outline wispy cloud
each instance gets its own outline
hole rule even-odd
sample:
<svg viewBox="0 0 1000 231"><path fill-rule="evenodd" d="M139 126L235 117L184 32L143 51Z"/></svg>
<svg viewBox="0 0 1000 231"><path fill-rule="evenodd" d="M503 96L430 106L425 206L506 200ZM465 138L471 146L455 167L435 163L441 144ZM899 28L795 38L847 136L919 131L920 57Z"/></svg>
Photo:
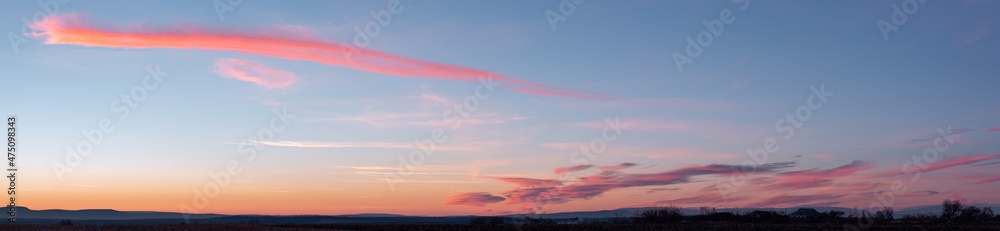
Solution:
<svg viewBox="0 0 1000 231"><path fill-rule="evenodd" d="M528 94L540 95L553 97L572 98L587 99L604 100L608 100L615 99L615 97L609 95L597 93L582 94L578 93L570 92L564 92L548 90L527 88L519 87L503 87L517 92Z"/></svg>
<svg viewBox="0 0 1000 231"><path fill-rule="evenodd" d="M967 45L975 42L990 35L990 32L985 28L987 27L979 27L981 28L977 28L971 33L966 34L960 39L960 43L963 45Z"/></svg>
<svg viewBox="0 0 1000 231"><path fill-rule="evenodd" d="M622 164L610 166L598 166L597 168L602 171L619 171L628 168L633 167L638 165L639 164L631 163L622 163Z"/></svg>
<svg viewBox="0 0 1000 231"><path fill-rule="evenodd" d="M675 110L702 111L702 110L715 111L730 111L739 107L737 104L728 102L704 99L688 98L663 98L657 99L634 100L627 103L616 101L591 101L569 102L555 105L560 107L583 108L592 108L596 107L605 108L631 108L635 107L650 108L659 108Z"/></svg>
<svg viewBox="0 0 1000 231"><path fill-rule="evenodd" d="M740 154L715 152L702 150L692 149L662 148L646 148L642 149L638 149L633 152L636 155L654 159L690 160L720 160L731 159L744 156Z"/></svg>
<svg viewBox="0 0 1000 231"><path fill-rule="evenodd" d="M510 114L483 110L473 114L471 113L460 121L444 118L444 112L451 110L462 102L452 100L448 97L430 93L424 93L416 96L387 100L381 100L381 104L392 105L385 107L378 107L366 106L355 114L343 114L330 116L312 121L337 121L367 124L379 130L390 128L417 126L425 126L436 127L457 126L460 122L462 126L473 125L488 125L503 124L531 118Z"/></svg>
<svg viewBox="0 0 1000 231"><path fill-rule="evenodd" d="M520 178L513 178L491 177L484 177L486 178L490 178L502 181L508 183L526 187L548 187L559 186L563 183L557 180L547 179L542 179Z"/></svg>
<svg viewBox="0 0 1000 231"><path fill-rule="evenodd" d="M389 148L410 149L414 149L418 148L414 144L410 143L377 142L320 142L298 141L254 141L255 143L272 146L294 147L315 148Z"/></svg>
<svg viewBox="0 0 1000 231"><path fill-rule="evenodd" d="M654 192L669 191L676 191L682 189L680 188L651 188L646 191L647 194L656 193Z"/></svg>
<svg viewBox="0 0 1000 231"><path fill-rule="evenodd" d="M610 166L604 166L584 165L580 165L565 167L560 167L555 169L554 172L556 174L560 174L560 175L572 172L576 172L585 170L595 168L602 171L606 173L611 172L616 172L628 168L633 167L638 165L634 163L622 163L622 164Z"/></svg>
<svg viewBox="0 0 1000 231"><path fill-rule="evenodd" d="M383 177L387 174L396 173L393 171L353 171L352 174L358 175L378 177ZM455 172L409 172L406 174L417 175L471 175L471 173Z"/></svg>
<svg viewBox="0 0 1000 231"><path fill-rule="evenodd" d="M74 45L141 49L146 48L196 49L235 52L241 54L257 55L292 60L312 61L334 66L345 67L357 70L396 76L447 79L473 82L493 80L505 82L533 88L513 87L505 87L523 93L559 97L587 99L610 99L614 98L600 93L557 87L500 76L489 72L460 66L436 63L397 56L373 50L359 48L346 44L338 44L322 41L316 35L300 30L291 30L280 28L262 29L257 33L212 30L198 25L175 26L171 28L154 29L155 26L143 24L131 24L125 27L110 25L99 25L74 13L68 14L54 14L32 24L30 28L41 31L34 36L47 36L46 44L67 44Z"/></svg>
<svg viewBox="0 0 1000 231"><path fill-rule="evenodd" d="M506 198L506 204L524 204L539 203L538 198L543 195L547 203L554 204L566 203L572 200L583 200L593 198L611 190L647 186L659 186L679 184L692 182L692 177L707 175L727 175L739 172L739 167L734 165L713 164L708 166L694 165L658 173L628 174L624 173L616 174L601 174L583 177L578 177L579 181L572 184L562 186L553 184L537 184L533 187L513 189L497 194ZM773 172L777 170L795 166L794 162L781 162L761 165L757 167L756 172ZM617 166L631 166L629 163ZM523 183L518 186L528 186Z"/></svg>
<svg viewBox="0 0 1000 231"><path fill-rule="evenodd" d="M574 165L576 166L562 167L556 168L554 171L555 174L559 174L561 175L567 173L580 171L592 168L594 166L592 165Z"/></svg>
<svg viewBox="0 0 1000 231"><path fill-rule="evenodd" d="M289 147L312 148L384 148L407 149L421 149L415 143L393 142L322 142L300 141L252 141L262 145ZM447 151L474 151L499 147L507 143L503 141L471 141L469 142L464 142L462 146L453 145L447 146L442 145L434 147L436 150Z"/></svg>
<svg viewBox="0 0 1000 231"><path fill-rule="evenodd" d="M874 175L871 177L873 178L890 177L913 173L915 171L921 171L926 172L938 170L952 167L965 165L979 162L995 158L1000 156L1000 153L996 154L986 155L974 155L962 156L946 160L939 161L922 167L915 166L907 172L903 171L892 171Z"/></svg>
<svg viewBox="0 0 1000 231"><path fill-rule="evenodd" d="M470 193L465 193L452 196L449 200L444 203L446 205L463 205L473 207L481 207L490 204L500 202L506 199L503 197L495 196L485 192L472 192Z"/></svg>
<svg viewBox="0 0 1000 231"><path fill-rule="evenodd" d="M692 134L703 137L717 140L733 142L747 139L753 136L747 131L765 131L768 129L762 128L756 128L719 121L676 120L667 120L647 118L623 118L618 122L623 125L623 129L631 130L650 131L659 131L686 134ZM593 122L573 123L568 123L569 125L596 129L602 129L607 126L605 121L591 121Z"/></svg>
<svg viewBox="0 0 1000 231"><path fill-rule="evenodd" d="M1000 176L998 176L996 177L983 179L972 182L972 184L977 185L987 184L995 182L1000 181Z"/></svg>
<svg viewBox="0 0 1000 231"><path fill-rule="evenodd" d="M279 68L270 67L259 63L232 58L221 58L216 60L215 67L215 72L226 78L234 79L256 83L267 88L282 88L298 80L295 74Z"/></svg>
<svg viewBox="0 0 1000 231"><path fill-rule="evenodd" d="M966 143L971 142L951 135L963 134L975 130L961 128L953 129L949 127L947 131L943 130L940 132L934 131L934 128L917 128L896 132L876 139L870 144L871 148L880 149L892 149L909 147L914 145L919 146L933 145L933 142L942 137L947 137L957 143Z"/></svg>
<svg viewBox="0 0 1000 231"><path fill-rule="evenodd" d="M423 126L442 127L452 125L454 121L441 120L441 113L415 112L401 112L397 113L368 110L363 110L360 115L346 116L335 116L321 119L325 121L339 121L363 123L379 129L386 128L416 126ZM529 117L515 116L502 116L497 113L481 113L472 118L466 118L461 121L463 125L485 125L500 124L527 119Z"/></svg>
<svg viewBox="0 0 1000 231"><path fill-rule="evenodd" d="M946 133L941 134L935 133L927 135L923 137L913 139L908 142L911 144L926 144L931 143L935 140L943 136L947 137L947 136L966 133L969 132L974 131L974 129L965 129L961 128L955 129L951 129L950 126Z"/></svg>
<svg viewBox="0 0 1000 231"><path fill-rule="evenodd" d="M714 160L712 161L731 159L744 156L746 154L728 153L716 152L704 150L684 148L645 147L623 146L617 146L614 148L609 148L607 155L626 156L639 156L654 159L687 160ZM590 143L574 142L561 142L559 143L544 143L539 145L543 147L556 149L569 150L578 150L582 147L587 147Z"/></svg>
<svg viewBox="0 0 1000 231"><path fill-rule="evenodd" d="M828 169L821 170L815 169L795 171L781 172L771 177L751 179L751 182L762 191L779 191L784 192L814 188L845 188L844 184L837 187L835 183L838 179L855 175L856 173L874 168L876 166L863 161L857 160L851 163ZM862 185L863 188L869 185ZM846 186L850 188L855 186Z"/></svg>
<svg viewBox="0 0 1000 231"><path fill-rule="evenodd" d="M851 163L829 169L821 170L808 170L784 172L780 173L775 177L785 178L795 180L805 180L807 181L812 180L825 179L848 176L860 171L862 171L874 168L875 166L864 161L856 160Z"/></svg>

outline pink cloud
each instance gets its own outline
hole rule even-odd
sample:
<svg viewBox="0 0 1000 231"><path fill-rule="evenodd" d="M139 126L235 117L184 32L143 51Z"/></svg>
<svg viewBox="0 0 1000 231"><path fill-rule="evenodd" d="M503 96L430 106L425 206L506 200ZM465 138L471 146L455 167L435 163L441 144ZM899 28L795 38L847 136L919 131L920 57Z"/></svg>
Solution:
<svg viewBox="0 0 1000 231"><path fill-rule="evenodd" d="M318 37L301 29L291 30L286 28L266 29L257 34L242 32L228 32L208 30L201 26L176 27L156 30L152 25L136 24L123 28L106 25L98 25L74 13L70 14L54 14L31 25L34 30L42 31L34 36L47 36L46 44L60 44L141 49L149 48L196 49L220 51L230 51L242 54L257 55L292 60L312 61L329 65L382 74L406 77L447 79L474 82L485 80L502 81L537 88L507 87L523 93L559 97L587 99L612 99L608 95L586 91L557 87L499 76L489 72L459 66L436 63L401 57L373 50L363 49L344 43L339 44L321 41Z"/></svg>
<svg viewBox="0 0 1000 231"><path fill-rule="evenodd" d="M580 171L592 168L594 166L592 165L575 165L577 166L563 167L555 168L554 173L557 174L561 175L566 173Z"/></svg>
<svg viewBox="0 0 1000 231"><path fill-rule="evenodd" d="M271 106L282 107L283 105L282 103L271 98L269 98L260 102L264 105Z"/></svg>
<svg viewBox="0 0 1000 231"><path fill-rule="evenodd" d="M622 164L611 166L598 166L597 168L602 171L619 171L630 167L637 166L637 164L633 163L622 163Z"/></svg>
<svg viewBox="0 0 1000 231"><path fill-rule="evenodd" d="M871 176L873 178L889 177L902 175L906 174L910 174L916 171L921 171L926 172L938 170L951 167L958 166L975 163L991 159L1000 156L1000 154L994 154L990 155L975 155L963 156L955 158L948 160L944 160L940 161L924 166L925 167L914 166L908 172L900 171L892 171L879 174Z"/></svg>
<svg viewBox="0 0 1000 231"><path fill-rule="evenodd" d="M490 177L485 178L490 178L502 181L508 183L526 187L547 187L558 186L562 185L562 182L555 180L538 179L524 178L512 178Z"/></svg>
<svg viewBox="0 0 1000 231"><path fill-rule="evenodd" d="M518 188L498 194L507 198L506 204L555 204L566 203L572 200L586 200L600 195L607 191L624 188L671 185L691 182L692 177L704 175L722 175L733 174L740 171L738 166L730 165L715 164L706 166L694 165L665 172L641 174L617 174L611 175L601 174L584 177L578 177L579 181L570 185L526 188ZM762 165L757 167L757 172L772 172L776 170L794 166L793 162L783 162Z"/></svg>
<svg viewBox="0 0 1000 231"><path fill-rule="evenodd" d="M557 197L552 197L552 195L557 194L557 187L542 187L538 188L518 188L499 193L508 199L505 204L544 204L549 203L554 204L567 203L568 199Z"/></svg>
<svg viewBox="0 0 1000 231"><path fill-rule="evenodd" d="M452 196L449 200L444 203L446 205L461 205L473 207L481 207L490 204L500 202L506 199L503 197L495 196L485 192L472 192L470 193L465 193Z"/></svg>
<svg viewBox="0 0 1000 231"><path fill-rule="evenodd" d="M680 188L653 188L646 191L647 194L651 194L656 192L667 191L673 191L680 190Z"/></svg>
<svg viewBox="0 0 1000 231"><path fill-rule="evenodd" d="M256 83L267 88L282 88L298 80L295 74L279 68L269 67L259 63L232 58L219 58L215 64L215 72L226 78L234 79Z"/></svg>
<svg viewBox="0 0 1000 231"><path fill-rule="evenodd" d="M622 163L622 164L610 166L605 166L583 165L579 165L567 167L561 167L554 169L554 173L562 175L566 173L573 172L581 171L593 168L596 168L602 171L607 172L613 172L617 171L638 165L634 163Z"/></svg>
<svg viewBox="0 0 1000 231"><path fill-rule="evenodd" d="M997 128L994 128L984 131L987 132L1000 131L1000 127L995 127Z"/></svg>
<svg viewBox="0 0 1000 231"><path fill-rule="evenodd" d="M995 177L980 180L973 182L972 183L972 184L977 185L987 184L995 182L1000 181L1000 176Z"/></svg>
<svg viewBox="0 0 1000 231"><path fill-rule="evenodd" d="M776 177L787 181L813 181L848 176L860 171L862 171L874 168L875 166L862 161L856 160L851 163L830 169L822 170L812 170L796 171L779 173Z"/></svg>
<svg viewBox="0 0 1000 231"><path fill-rule="evenodd" d="M959 157L946 161L940 162L936 162L927 166L923 168L922 167L923 171L930 171L942 169L957 166L980 162L998 157L1000 153L996 154L986 155L975 155L963 156Z"/></svg>
<svg viewBox="0 0 1000 231"><path fill-rule="evenodd" d="M851 202L855 196L866 198L871 191L885 186L884 184L852 181L844 183L838 181L844 178L856 176L864 180L867 176L858 173L873 169L874 165L864 161L854 161L847 164L825 169L814 169L778 172L782 170L796 165L792 162L775 163L759 166L756 172L775 173L770 177L749 179L752 187L743 191L755 196L736 194L723 196L714 191L718 188L714 185L706 186L694 196L658 201L644 206L663 205L679 205L694 206L715 205L721 203L745 202L744 207L809 206L830 206ZM710 165L692 165L661 172L649 173L624 173L606 174L600 173L583 177L577 177L577 181L563 185L534 183L540 180L528 179L530 183L516 182L517 186L531 186L526 188L516 188L496 194L505 198L506 205L519 204L529 209L539 205L560 204L600 197L608 191L651 186L663 187L645 190L645 195L661 191L672 191L680 188L667 188L662 186L675 185L699 182L698 176L729 176L739 173L740 169L738 165L712 164ZM956 158L929 165L926 170L933 170L978 162L1000 156L1000 154ZM585 169L594 168L615 171L630 165L623 164L614 166L598 166L580 165L561 168L560 172L568 172L572 168ZM998 176L986 179L978 180L973 184L985 184L1000 181ZM790 191L809 189L812 194L796 195L788 195ZM922 193L913 197L928 196ZM779 196L760 196L770 194Z"/></svg>

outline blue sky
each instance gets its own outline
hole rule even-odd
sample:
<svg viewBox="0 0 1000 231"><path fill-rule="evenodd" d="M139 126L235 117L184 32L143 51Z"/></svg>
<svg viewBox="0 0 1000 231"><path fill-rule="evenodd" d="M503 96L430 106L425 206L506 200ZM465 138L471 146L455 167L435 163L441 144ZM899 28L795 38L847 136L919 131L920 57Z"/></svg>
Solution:
<svg viewBox="0 0 1000 231"><path fill-rule="evenodd" d="M585 1L553 28L545 12L559 12L561 1L480 2L452 1L400 1L400 10L363 49L430 63L455 65L540 84L612 95L612 99L549 96L499 88L455 130L441 125L443 113L474 93L480 82L437 78L405 77L356 67L223 50L146 47L54 41L52 32L64 27L32 28L40 36L21 34L23 23L38 11L52 20L76 21L77 28L158 35L194 31L353 44L358 29L376 20L371 13L387 10L386 1L344 2L300 1L293 3L245 0L220 16L209 1L65 3L51 17L35 2L12 3L0 10L0 33L27 38L27 43L0 46L5 90L1 92L3 112L19 116L25 205L34 208L103 208L174 211L211 179L206 173L223 170L228 160L242 160L237 145L267 126L276 108L296 115L273 141L312 142L354 147L305 147L298 145L259 145L265 148L201 211L228 213L330 214L397 210L407 214L474 214L516 212L535 207L551 212L608 209L672 201L685 206L758 204L778 196L817 195L816 190L844 189L844 197L783 204L793 206L826 203L838 207L865 206L872 200L871 191L884 190L894 177L872 177L895 170L929 146L916 141L950 127L963 136L938 163L963 163L930 170L895 207L915 206L954 197L981 202L998 202L988 194L998 183L972 183L995 176L987 163L996 163L997 133L1000 104L996 99L998 47L996 1L927 1L885 40L876 22L891 19L894 6L906 1L794 2L751 1L745 11L732 1L671 2L667 1ZM835 93L771 158L769 162L795 162L794 166L750 177L761 177L736 193L737 201L704 200L685 204L677 199L718 194L703 189L726 179L726 174L690 176L689 182L626 185L633 174L658 174L693 166L738 165L749 159L745 150L760 147L763 139L784 135L774 130L775 122L798 109L820 86ZM602 121L618 118L631 126L590 164L596 167L635 163L634 167L611 171L615 187L590 196L556 195L560 200L537 206L520 201L510 182L494 178L559 179L553 169L572 166L573 149L601 136ZM450 138L405 182L387 188L383 175L399 171L399 157L407 155L414 140L427 138L435 128L445 128ZM271 87L220 74L218 59L234 59L295 75L290 85ZM844 175L828 176L829 185L752 194L750 190L763 190L784 172L871 166ZM685 52L688 38L706 30L702 20L714 20L727 8L735 18L681 73L671 54ZM103 118L110 118L116 127L73 171L60 175L52 170L54 163L66 163L66 148L87 139L80 131L96 129ZM112 108L113 101L142 83L148 65L170 74L123 120ZM288 204L288 209L269 211L240 205L259 197L295 198L262 203ZM590 185L582 172L552 188ZM866 191L845 189L851 184L866 184ZM275 79L259 72L256 79ZM513 183L518 187L548 187ZM651 188L680 188L662 192ZM504 87L523 86L505 81Z"/></svg>

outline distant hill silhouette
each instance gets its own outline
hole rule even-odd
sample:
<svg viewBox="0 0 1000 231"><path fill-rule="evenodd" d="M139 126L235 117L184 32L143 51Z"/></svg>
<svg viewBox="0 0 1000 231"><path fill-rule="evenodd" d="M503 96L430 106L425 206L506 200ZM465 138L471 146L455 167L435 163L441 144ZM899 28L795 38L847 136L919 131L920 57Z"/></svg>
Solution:
<svg viewBox="0 0 1000 231"><path fill-rule="evenodd" d="M398 224L466 224L476 216L452 216L434 217L376 213L364 213L360 214L334 215L267 216L261 215L192 214L190 215L191 223L217 224L224 223L245 223L252 222L266 224L371 224L375 223ZM184 222L182 214L173 212L137 211L120 211L109 209L64 210L60 209L34 210L24 207L17 207L18 223L31 224L56 224L63 219L70 219L76 224L108 225L129 224L179 224ZM626 208L610 210L569 212L542 214L535 214L534 217L556 219L633 217L637 211L652 209L648 207ZM897 211L894 215L898 218L908 214L925 213L940 213L941 205L928 205L907 208ZM756 210L765 210L782 211L788 213L796 211L799 207L787 208L717 208L716 212L729 212L738 213ZM835 210L847 211L852 209L839 207L810 207L820 212ZM685 208L680 210L685 215L697 215L700 211L696 208ZM525 214L500 215L506 217L521 217ZM989 206L987 205L974 204L978 206Z"/></svg>
<svg viewBox="0 0 1000 231"><path fill-rule="evenodd" d="M91 220L95 219L104 220L119 220L142 219L153 219L176 218L180 218L183 214L172 212L138 211L120 211L109 209L95 209L73 210L52 209L44 210L34 210L24 207L16 207L17 219L60 219L83 220ZM214 214L192 214L191 218L199 219L221 217L230 215Z"/></svg>

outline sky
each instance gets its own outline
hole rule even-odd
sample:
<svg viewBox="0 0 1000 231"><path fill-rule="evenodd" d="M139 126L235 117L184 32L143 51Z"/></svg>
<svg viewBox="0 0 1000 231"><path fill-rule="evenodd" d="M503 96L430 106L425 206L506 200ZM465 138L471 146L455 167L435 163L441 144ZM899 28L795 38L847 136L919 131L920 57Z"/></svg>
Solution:
<svg viewBox="0 0 1000 231"><path fill-rule="evenodd" d="M0 113L18 116L18 204L33 209L103 209L238 214L332 214L387 213L411 215L493 215L529 212L550 213L669 205L685 207L914 207L956 198L966 203L1000 204L995 192L1000 190L1000 103L997 92L1000 52L997 1L854 1L840 2L736 1L522 1L500 2L438 1L176 1L164 2L43 0L6 3L0 11L0 30L8 42L0 44Z"/></svg>

